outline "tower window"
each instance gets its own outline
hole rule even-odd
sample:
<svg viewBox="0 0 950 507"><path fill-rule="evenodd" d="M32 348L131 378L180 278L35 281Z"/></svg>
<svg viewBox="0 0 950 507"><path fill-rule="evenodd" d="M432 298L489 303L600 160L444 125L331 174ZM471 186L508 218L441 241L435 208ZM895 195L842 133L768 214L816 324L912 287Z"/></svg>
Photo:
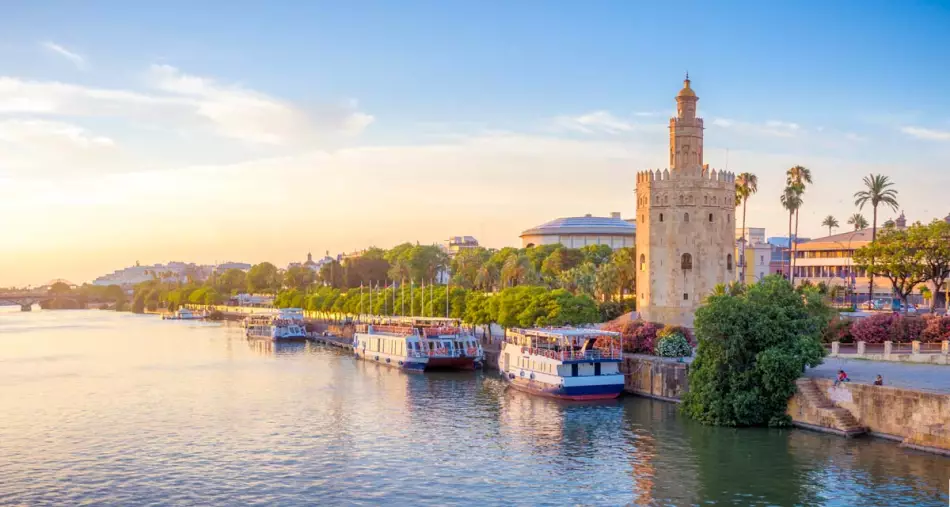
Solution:
<svg viewBox="0 0 950 507"><path fill-rule="evenodd" d="M690 253L684 253L681 257L681 269L688 270L692 269L692 261Z"/></svg>
<svg viewBox="0 0 950 507"><path fill-rule="evenodd" d="M683 300L688 300L688 293L684 293L683 296Z"/></svg>
<svg viewBox="0 0 950 507"><path fill-rule="evenodd" d="M643 254L641 254L640 259L640 269L642 272L645 268L645 255Z"/></svg>
<svg viewBox="0 0 950 507"><path fill-rule="evenodd" d="M733 263L733 259L731 254L727 254L727 259L726 257L727 263L727 270L732 271Z"/></svg>
<svg viewBox="0 0 950 507"><path fill-rule="evenodd" d="M690 214L686 213L684 215L684 222L688 223L689 221L689 215Z"/></svg>
<svg viewBox="0 0 950 507"><path fill-rule="evenodd" d="M659 216L659 222L663 222L663 213L660 213Z"/></svg>
<svg viewBox="0 0 950 507"><path fill-rule="evenodd" d="M708 216L708 218L709 222L713 222L713 215L711 212Z"/></svg>

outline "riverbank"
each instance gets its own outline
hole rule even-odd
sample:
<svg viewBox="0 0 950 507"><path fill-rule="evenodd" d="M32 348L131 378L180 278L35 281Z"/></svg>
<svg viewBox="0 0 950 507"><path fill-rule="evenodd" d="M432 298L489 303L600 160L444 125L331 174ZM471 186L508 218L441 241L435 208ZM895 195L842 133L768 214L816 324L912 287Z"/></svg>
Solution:
<svg viewBox="0 0 950 507"><path fill-rule="evenodd" d="M875 386L870 383L848 382L835 387L832 378L818 378L818 373L824 370L809 371L798 383L798 392L789 400L787 412L796 427L850 437L866 433L870 435L900 442L902 446L950 456L950 393L891 386ZM688 363L650 356L627 354L623 363L623 371L627 375L625 391L631 394L677 403L688 390Z"/></svg>

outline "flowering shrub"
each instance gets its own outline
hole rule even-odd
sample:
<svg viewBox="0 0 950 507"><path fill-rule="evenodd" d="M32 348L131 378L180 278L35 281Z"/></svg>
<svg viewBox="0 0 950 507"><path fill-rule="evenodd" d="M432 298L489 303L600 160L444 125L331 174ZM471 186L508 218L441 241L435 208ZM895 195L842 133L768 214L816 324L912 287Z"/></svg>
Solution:
<svg viewBox="0 0 950 507"><path fill-rule="evenodd" d="M688 344L692 346L696 345L695 339L691 331L687 328L682 326L666 325L656 334L660 338L677 334L685 338Z"/></svg>
<svg viewBox="0 0 950 507"><path fill-rule="evenodd" d="M864 341L868 343L882 343L886 341L907 342L920 339L927 323L924 319L917 317L906 317L901 315L886 313L881 313L860 319L851 326L851 333L855 341Z"/></svg>
<svg viewBox="0 0 950 507"><path fill-rule="evenodd" d="M950 316L943 316L929 315L924 317L925 326L921 334L921 341L936 342L946 340L950 340Z"/></svg>
<svg viewBox="0 0 950 507"><path fill-rule="evenodd" d="M842 318L836 315L834 316L825 329L822 336L823 342L828 343L835 341L843 343L850 343L855 340L852 334L852 326L855 322L850 319Z"/></svg>
<svg viewBox="0 0 950 507"><path fill-rule="evenodd" d="M628 353L638 353L653 354L657 334L661 328L660 324L638 320L626 320L609 322L602 327L604 330L620 332L622 337L622 342L623 352Z"/></svg>
<svg viewBox="0 0 950 507"><path fill-rule="evenodd" d="M692 349L684 336L676 332L659 337L655 349L656 356L675 358L684 357L692 355Z"/></svg>

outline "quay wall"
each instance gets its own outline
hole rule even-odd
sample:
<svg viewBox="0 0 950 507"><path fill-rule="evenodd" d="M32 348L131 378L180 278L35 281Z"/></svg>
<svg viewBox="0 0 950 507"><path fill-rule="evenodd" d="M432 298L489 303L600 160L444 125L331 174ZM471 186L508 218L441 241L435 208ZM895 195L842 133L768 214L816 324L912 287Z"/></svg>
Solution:
<svg viewBox="0 0 950 507"><path fill-rule="evenodd" d="M873 435L899 441L905 446L950 455L950 395L884 386L850 383L843 383L836 387L832 379L812 379L817 388L835 406L848 410L857 421ZM800 393L796 393L789 401L787 413L794 421L808 427L827 427L820 410L810 406Z"/></svg>
<svg viewBox="0 0 950 507"><path fill-rule="evenodd" d="M624 354L621 370L625 376L625 392L638 395L674 402L679 402L682 396L688 389L688 363L673 359L637 354Z"/></svg>

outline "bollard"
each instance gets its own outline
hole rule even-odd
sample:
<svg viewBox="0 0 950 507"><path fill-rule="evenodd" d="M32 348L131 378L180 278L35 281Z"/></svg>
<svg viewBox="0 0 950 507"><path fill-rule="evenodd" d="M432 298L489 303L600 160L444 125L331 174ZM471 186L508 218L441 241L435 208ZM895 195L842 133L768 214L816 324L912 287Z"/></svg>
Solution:
<svg viewBox="0 0 950 507"><path fill-rule="evenodd" d="M858 341L857 344L857 355L862 357L865 355L866 349L866 342L864 341Z"/></svg>
<svg viewBox="0 0 950 507"><path fill-rule="evenodd" d="M913 341L912 342L912 355L916 355L920 354L920 342L919 340L915 340Z"/></svg>
<svg viewBox="0 0 950 507"><path fill-rule="evenodd" d="M837 341L833 341L831 344L831 352L830 356L833 357L837 357L839 354L840 343Z"/></svg>
<svg viewBox="0 0 950 507"><path fill-rule="evenodd" d="M950 354L950 340L943 340L941 346L941 354L946 355Z"/></svg>
<svg viewBox="0 0 950 507"><path fill-rule="evenodd" d="M884 344L884 355L885 359L889 359L891 355L892 351L893 343L892 341L885 341Z"/></svg>

